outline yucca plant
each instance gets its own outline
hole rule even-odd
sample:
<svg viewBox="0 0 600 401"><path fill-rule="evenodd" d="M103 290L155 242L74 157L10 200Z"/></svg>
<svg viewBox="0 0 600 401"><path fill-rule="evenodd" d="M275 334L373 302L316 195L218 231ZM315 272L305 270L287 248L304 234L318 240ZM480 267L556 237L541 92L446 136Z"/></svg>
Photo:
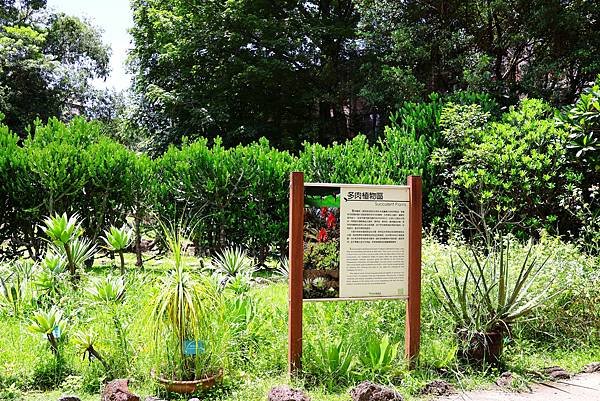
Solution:
<svg viewBox="0 0 600 401"><path fill-rule="evenodd" d="M533 243L529 245L526 255L521 261L511 257L511 240L500 237L487 254L482 255L471 246L469 255L456 253L463 271L461 276L451 257L451 278L445 278L438 275L439 285L433 291L443 307L453 318L459 337L465 342L464 347L475 348L474 360L487 359L492 362L498 362L502 350L502 339L516 321L525 317L537 308L556 296L560 292L551 290L553 279L547 279L543 284L540 279L549 256L542 259L534 252ZM464 349L460 352L468 357L472 352L468 349ZM483 350L476 349L480 345L484 346ZM495 340L501 343L494 344Z"/></svg>
<svg viewBox="0 0 600 401"><path fill-rule="evenodd" d="M60 337L65 330L66 324L63 318L62 311L55 306L53 306L50 310L46 311L42 310L35 312L28 327L29 331L45 335L50 344L51 351L57 358L59 354L59 346L58 341Z"/></svg>
<svg viewBox="0 0 600 401"><path fill-rule="evenodd" d="M77 270L88 260L94 257L96 250L95 246L88 240L81 237L83 230L77 214L69 216L64 213L61 215L48 216L44 221L43 231L48 237L53 246L53 252L59 254L64 254L67 261L67 266L73 282L79 281L79 277Z"/></svg>
<svg viewBox="0 0 600 401"><path fill-rule="evenodd" d="M106 243L105 247L110 251L118 253L120 260L120 271L123 276L125 273L125 268L124 251L131 245L133 238L133 231L128 227L124 225L123 227L119 228L111 226L109 230L105 230L102 240Z"/></svg>
<svg viewBox="0 0 600 401"><path fill-rule="evenodd" d="M86 290L93 302L99 303L107 307L112 318L116 333L122 353L125 355L127 363L129 364L129 348L125 329L119 313L119 307L124 301L126 289L123 277L115 278L108 276L103 278L96 278L92 280Z"/></svg>
<svg viewBox="0 0 600 401"><path fill-rule="evenodd" d="M62 254L55 253L51 250L48 250L45 255L40 265L40 269L34 281L34 285L47 297L51 300L56 301L61 296L65 273L66 275L67 262L66 258Z"/></svg>

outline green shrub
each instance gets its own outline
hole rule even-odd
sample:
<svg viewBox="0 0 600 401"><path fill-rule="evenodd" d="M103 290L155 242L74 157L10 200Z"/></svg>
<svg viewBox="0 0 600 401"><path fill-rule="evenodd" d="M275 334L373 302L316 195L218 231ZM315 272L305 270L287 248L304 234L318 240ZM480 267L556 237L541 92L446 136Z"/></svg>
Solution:
<svg viewBox="0 0 600 401"><path fill-rule="evenodd" d="M544 228L552 232L566 232L572 228L572 220L568 218L560 202L561 195L567 193L569 187L580 179L567 165L565 155L566 132L556 127L552 116L552 108L540 100L523 100L518 107L513 108L497 122L489 122L489 114L482 111L480 105L464 106L449 104L442 113L441 122L446 148L437 149L433 157L436 163L443 168L443 175L449 178L449 183L444 189L447 203L452 213L448 222L458 224L459 228L468 228L489 239L489 233L498 229L510 229L522 235Z"/></svg>
<svg viewBox="0 0 600 401"><path fill-rule="evenodd" d="M85 218L81 224L94 243L103 231L112 225L121 225L132 210L137 199L134 195L135 184L136 155L121 145L100 135L100 124L77 117L67 124L51 118L47 124L36 123L33 133L19 146L14 135L4 126L0 126L0 176L12 178L0 180L0 201L3 205L1 215L3 223L0 227L0 243L8 241L6 249L0 250L12 256L27 251L29 256L40 257L45 246L40 229L37 224L43 217L57 213L78 213Z"/></svg>
<svg viewBox="0 0 600 401"><path fill-rule="evenodd" d="M213 254L229 245L241 245L247 247L263 263L271 246L284 247L287 236L287 217L288 179L293 159L287 152L280 152L270 147L266 139L247 146L225 149L218 139L211 148L204 138L190 144L184 144L180 149L172 147L157 161L158 189L157 212L162 216L175 221L186 215L186 219L193 221L195 229L191 239Z"/></svg>

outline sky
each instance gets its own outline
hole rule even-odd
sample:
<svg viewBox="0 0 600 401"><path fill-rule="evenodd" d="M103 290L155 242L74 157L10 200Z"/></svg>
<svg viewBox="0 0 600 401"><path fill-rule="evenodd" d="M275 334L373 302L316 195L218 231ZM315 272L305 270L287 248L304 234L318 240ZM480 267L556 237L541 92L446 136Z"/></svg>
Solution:
<svg viewBox="0 0 600 401"><path fill-rule="evenodd" d="M92 21L93 25L101 29L104 43L109 44L112 52L110 63L111 71L110 76L105 80L95 80L94 85L101 88L113 88L117 90L127 89L130 85L130 75L126 73L125 63L127 52L132 46L128 29L133 26L132 13L129 6L129 0L47 0L48 7L57 12L63 12L69 15L86 18Z"/></svg>

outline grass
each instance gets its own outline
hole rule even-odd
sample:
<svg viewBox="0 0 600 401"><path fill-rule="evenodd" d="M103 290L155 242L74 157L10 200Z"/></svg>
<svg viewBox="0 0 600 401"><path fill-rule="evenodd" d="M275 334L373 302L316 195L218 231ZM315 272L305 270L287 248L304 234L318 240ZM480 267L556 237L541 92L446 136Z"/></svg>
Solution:
<svg viewBox="0 0 600 401"><path fill-rule="evenodd" d="M600 280L598 260L580 253L573 247L548 238L539 252L552 253L548 275L558 277L554 284L566 287L561 296L538 311L533 320L520 323L513 330L514 337L507 343L503 367L474 370L457 360L452 321L432 294L431 286L435 281L434 263L442 274L449 274L449 248L430 240L424 242L421 360L419 368L407 372L403 358L405 303L397 301L306 303L304 310L304 373L290 381L286 374L287 340L287 286L264 272L260 281L245 295L256 303L256 312L244 327L239 327L227 351L229 358L223 385L203 395L205 400L240 401L264 400L269 389L275 385L286 384L306 389L314 400L335 401L348 399L348 390L360 380L367 379L394 386L409 399L416 398L424 384L435 379L445 379L461 390L489 386L506 369L518 374L517 389L538 378L535 373L548 366L557 365L575 373L588 363L600 359L600 296L597 291ZM143 396L163 394L149 376L149 371L157 363L151 351L151 336L147 327L146 307L149 299L156 289L157 280L170 266L170 261L160 257L148 260L143 270L134 267L134 254L126 256L127 272L127 293L118 315L124 326L128 347L131 351L127 358L123 354L109 311L90 302L83 290L68 290L58 302L68 319L70 328L65 334L63 373L58 374L46 341L25 329L35 306L26 307L23 316L10 316L7 309L0 307L0 319L3 329L0 338L0 400L38 400L55 399L63 393L76 393L84 400L96 399L102 380L113 377L131 377L133 391ZM368 341L381 339L385 335L399 345L399 357L386 367L360 368L359 374L341 377L325 371L320 361L320 345L342 340L353 357L358 358L364 351ZM71 340L76 330L92 331L98 338L97 350L108 360L113 369L106 373L97 361L84 360ZM83 286L93 277L120 273L110 259L98 259L84 277ZM197 258L186 256L184 261L190 270L198 272L200 264ZM515 252L525 252L525 246Z"/></svg>

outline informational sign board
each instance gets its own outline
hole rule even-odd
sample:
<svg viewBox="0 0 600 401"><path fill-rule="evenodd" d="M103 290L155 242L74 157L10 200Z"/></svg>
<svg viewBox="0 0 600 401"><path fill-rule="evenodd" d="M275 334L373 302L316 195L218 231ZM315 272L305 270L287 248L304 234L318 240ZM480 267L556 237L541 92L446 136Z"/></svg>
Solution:
<svg viewBox="0 0 600 401"><path fill-rule="evenodd" d="M406 314L405 355L410 368L414 367L419 352L420 330L422 200L422 188L421 177L415 176L408 177L406 186L305 183L303 173L294 171L290 176L289 243L290 272L289 277L289 295L288 368L290 373L297 372L300 368L302 349L302 319L303 301L318 300L359 300L406 299Z"/></svg>
<svg viewBox="0 0 600 401"><path fill-rule="evenodd" d="M308 300L406 298L408 289L408 248L409 186L385 186L334 184L304 184L304 229L303 298Z"/></svg>

